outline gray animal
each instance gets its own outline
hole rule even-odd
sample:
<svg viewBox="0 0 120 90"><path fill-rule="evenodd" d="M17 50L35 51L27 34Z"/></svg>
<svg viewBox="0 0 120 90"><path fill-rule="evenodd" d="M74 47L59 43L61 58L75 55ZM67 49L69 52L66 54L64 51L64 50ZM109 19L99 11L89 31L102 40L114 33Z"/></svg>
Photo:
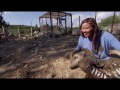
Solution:
<svg viewBox="0 0 120 90"><path fill-rule="evenodd" d="M99 59L95 58L91 52L89 50L85 49L84 50L80 52L75 54L72 58L72 63L70 68L73 69L77 68L77 67L81 68L85 73L86 71L87 76L86 74L86 78L101 78L105 79L110 78L120 78L120 60L119 58L115 58L111 57L110 59L106 61Z"/></svg>

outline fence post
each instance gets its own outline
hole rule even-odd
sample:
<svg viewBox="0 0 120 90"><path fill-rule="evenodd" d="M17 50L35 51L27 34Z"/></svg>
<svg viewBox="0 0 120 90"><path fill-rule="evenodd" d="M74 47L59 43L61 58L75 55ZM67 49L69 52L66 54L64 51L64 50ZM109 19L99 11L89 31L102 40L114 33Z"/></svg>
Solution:
<svg viewBox="0 0 120 90"><path fill-rule="evenodd" d="M21 35L19 27L18 28L18 36L21 37Z"/></svg>
<svg viewBox="0 0 120 90"><path fill-rule="evenodd" d="M31 36L33 36L33 30L31 26Z"/></svg>

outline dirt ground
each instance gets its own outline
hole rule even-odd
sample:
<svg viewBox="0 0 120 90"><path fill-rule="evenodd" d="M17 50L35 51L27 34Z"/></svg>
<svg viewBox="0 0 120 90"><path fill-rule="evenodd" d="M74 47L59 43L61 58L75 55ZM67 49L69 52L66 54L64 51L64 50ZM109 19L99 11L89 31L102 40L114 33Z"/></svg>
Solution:
<svg viewBox="0 0 120 90"><path fill-rule="evenodd" d="M70 34L55 38L41 37L37 38L21 39L13 41L5 42L0 43L0 78L85 78L86 74L87 73L83 72L80 68L71 69L70 67L71 63L70 60L65 57L68 52L70 52L76 47L79 36L73 36ZM111 52L114 53L114 51Z"/></svg>
<svg viewBox="0 0 120 90"><path fill-rule="evenodd" d="M85 77L85 73L79 68L72 70L70 68L70 60L64 57L66 53L71 51L76 47L78 39L79 36L65 35L64 36L56 38L41 37L37 38L21 39L13 41L5 42L0 44L0 78L83 78Z"/></svg>

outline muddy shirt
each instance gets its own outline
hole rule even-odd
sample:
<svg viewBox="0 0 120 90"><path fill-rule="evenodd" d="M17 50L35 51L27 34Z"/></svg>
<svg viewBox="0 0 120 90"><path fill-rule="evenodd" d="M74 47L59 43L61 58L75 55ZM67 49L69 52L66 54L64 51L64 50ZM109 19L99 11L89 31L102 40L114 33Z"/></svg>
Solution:
<svg viewBox="0 0 120 90"><path fill-rule="evenodd" d="M120 51L120 41L119 41L114 37L116 36L114 36L110 33L106 31L104 31L104 32L100 38L101 44L104 50L102 51L104 52L98 52L98 57L104 60L108 60L110 58L109 53L109 48L112 47L117 50ZM87 38L80 36L78 42L78 44L75 50L81 50L82 48L86 48L90 50L91 52L92 50L92 40L91 40L88 38Z"/></svg>

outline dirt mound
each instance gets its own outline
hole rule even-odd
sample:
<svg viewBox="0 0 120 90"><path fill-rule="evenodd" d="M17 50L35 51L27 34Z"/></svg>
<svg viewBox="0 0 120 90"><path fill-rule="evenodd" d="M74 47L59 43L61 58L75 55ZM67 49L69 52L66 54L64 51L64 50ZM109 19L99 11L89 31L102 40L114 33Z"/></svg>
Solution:
<svg viewBox="0 0 120 90"><path fill-rule="evenodd" d="M70 60L63 57L68 52L70 52L76 47L78 39L79 36L65 35L64 36L57 38L50 38L42 37L26 39L22 39L14 41L6 42L0 44L0 65L0 78L82 78L86 75L85 74L80 68L77 68L73 70L70 67Z"/></svg>
<svg viewBox="0 0 120 90"><path fill-rule="evenodd" d="M85 78L86 74L86 73L82 71L79 67L77 67L73 69L69 68L71 67L71 61L68 59L64 57L66 53L71 52L77 45L77 43L79 36L73 36L69 34L70 35L65 35L58 38L38 37L37 38L23 39L12 41L1 43L0 44L0 78Z"/></svg>
<svg viewBox="0 0 120 90"><path fill-rule="evenodd" d="M59 58L43 65L36 67L37 68L32 68L29 74L29 77L32 78L84 78L86 74L82 71L81 70L80 68L74 69L73 71L70 67L71 65L71 61L64 58Z"/></svg>

